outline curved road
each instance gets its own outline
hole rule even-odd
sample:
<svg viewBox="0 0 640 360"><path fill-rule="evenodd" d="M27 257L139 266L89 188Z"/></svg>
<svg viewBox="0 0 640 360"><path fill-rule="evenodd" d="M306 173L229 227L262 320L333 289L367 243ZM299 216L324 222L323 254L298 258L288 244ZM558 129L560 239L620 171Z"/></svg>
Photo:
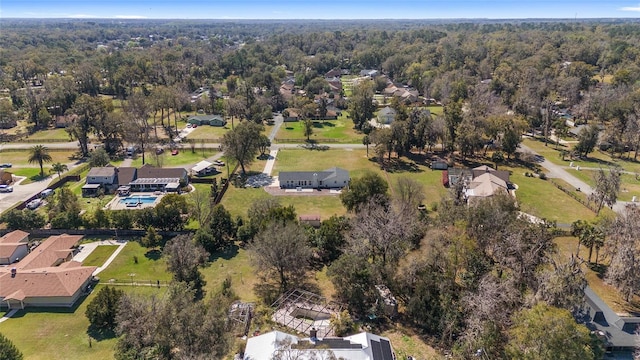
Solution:
<svg viewBox="0 0 640 360"><path fill-rule="evenodd" d="M566 182L575 188L588 195L593 194L593 189L588 184L574 176L565 170L566 167L555 164L544 158L540 165L547 169L547 176L550 178L557 178ZM628 204L636 204L631 202L623 202L619 201L611 208L617 213L623 213ZM524 144L520 144L520 148L535 155L540 156L537 152Z"/></svg>

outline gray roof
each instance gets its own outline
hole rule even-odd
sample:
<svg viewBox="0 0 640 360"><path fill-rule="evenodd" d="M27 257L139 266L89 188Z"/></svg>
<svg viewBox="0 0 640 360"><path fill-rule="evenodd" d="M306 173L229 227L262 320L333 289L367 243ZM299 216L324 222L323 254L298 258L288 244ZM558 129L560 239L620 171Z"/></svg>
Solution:
<svg viewBox="0 0 640 360"><path fill-rule="evenodd" d="M186 178L187 174L186 170L183 168L158 168L151 166L147 164L143 166L137 170L137 179L148 178L178 178L182 179Z"/></svg>
<svg viewBox="0 0 640 360"><path fill-rule="evenodd" d="M640 323L640 317L636 316L626 316L615 313L590 287L585 287L585 301L589 311L585 320L587 326L594 330L600 331L604 336L609 346L625 348L636 348L639 338L635 333L637 327Z"/></svg>
<svg viewBox="0 0 640 360"><path fill-rule="evenodd" d="M115 167L95 167L90 169L87 175L87 177L97 177L114 176L116 169Z"/></svg>
<svg viewBox="0 0 640 360"><path fill-rule="evenodd" d="M390 107L386 107L379 111L379 115L383 115L384 116L389 115L394 116L396 115L396 111L392 108Z"/></svg>
<svg viewBox="0 0 640 360"><path fill-rule="evenodd" d="M224 119L219 115L195 115L197 116L192 116L187 120L195 119L201 121L206 121L217 120L224 121Z"/></svg>
<svg viewBox="0 0 640 360"><path fill-rule="evenodd" d="M326 181L335 178L339 176L349 177L348 171L337 167L332 168L321 171L305 171L283 172L279 172L279 180L281 183L290 180L305 180L312 181L316 176L319 181Z"/></svg>

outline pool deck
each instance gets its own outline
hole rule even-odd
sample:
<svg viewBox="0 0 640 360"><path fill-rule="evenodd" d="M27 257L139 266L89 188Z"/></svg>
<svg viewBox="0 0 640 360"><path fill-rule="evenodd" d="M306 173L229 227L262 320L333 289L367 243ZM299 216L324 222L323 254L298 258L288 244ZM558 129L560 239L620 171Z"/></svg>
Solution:
<svg viewBox="0 0 640 360"><path fill-rule="evenodd" d="M105 210L134 210L146 208L155 207L159 202L165 193L160 194L152 192L135 192L125 197L119 196L114 197L110 202L105 205ZM123 199L129 197L135 197L133 196L150 197L156 197L156 200L152 203L141 203L136 206L127 206L127 204L119 202Z"/></svg>

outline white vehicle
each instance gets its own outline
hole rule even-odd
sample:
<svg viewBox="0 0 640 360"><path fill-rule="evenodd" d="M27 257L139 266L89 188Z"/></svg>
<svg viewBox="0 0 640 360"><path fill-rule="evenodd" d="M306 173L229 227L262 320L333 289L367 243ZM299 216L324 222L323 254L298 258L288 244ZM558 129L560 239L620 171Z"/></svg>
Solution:
<svg viewBox="0 0 640 360"><path fill-rule="evenodd" d="M52 189L46 189L42 191L39 196L42 198L45 198L53 194L54 190Z"/></svg>
<svg viewBox="0 0 640 360"><path fill-rule="evenodd" d="M0 185L0 193L8 193L13 192L13 187L8 185Z"/></svg>
<svg viewBox="0 0 640 360"><path fill-rule="evenodd" d="M26 207L31 210L35 210L36 209L42 204L42 200L40 199L35 199L27 203Z"/></svg>

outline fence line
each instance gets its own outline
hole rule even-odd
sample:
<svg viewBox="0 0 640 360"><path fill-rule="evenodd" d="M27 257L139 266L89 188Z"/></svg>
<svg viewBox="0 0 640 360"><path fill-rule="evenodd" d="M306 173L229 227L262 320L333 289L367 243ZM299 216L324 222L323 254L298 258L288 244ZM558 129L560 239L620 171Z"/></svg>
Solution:
<svg viewBox="0 0 640 360"><path fill-rule="evenodd" d="M553 184L559 189L570 196L577 201L595 213L597 213L597 210L593 208L589 202L588 201L584 201L581 197L577 196L573 191L564 187L563 186L552 179L549 179L552 184Z"/></svg>
<svg viewBox="0 0 640 360"><path fill-rule="evenodd" d="M279 143L307 143L307 139L296 139L280 138L276 138L275 137L274 142ZM330 138L314 138L312 142L318 144L325 143L338 143L338 140Z"/></svg>
<svg viewBox="0 0 640 360"><path fill-rule="evenodd" d="M163 287L167 287L170 285L170 281L164 280L145 280L137 279L133 278L134 279L104 279L100 282L103 284L118 286L129 286L136 287L134 286L145 287L156 287L158 288Z"/></svg>

